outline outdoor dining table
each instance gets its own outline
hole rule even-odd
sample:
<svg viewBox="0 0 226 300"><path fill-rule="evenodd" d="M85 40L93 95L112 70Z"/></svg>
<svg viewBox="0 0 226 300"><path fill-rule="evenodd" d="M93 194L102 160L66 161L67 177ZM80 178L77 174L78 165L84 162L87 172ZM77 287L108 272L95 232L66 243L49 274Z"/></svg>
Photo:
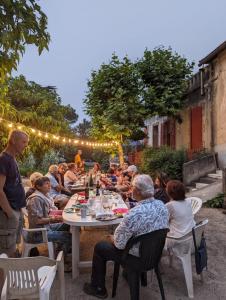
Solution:
<svg viewBox="0 0 226 300"><path fill-rule="evenodd" d="M81 218L81 216L76 213L66 213L64 210L63 214L63 218L64 222L65 223L71 226L72 240L72 278L75 279L79 276L79 268L89 267L93 264L92 263L91 261L80 261L80 256L79 252L80 244L80 228L81 226L85 227L87 226L92 227L96 227L112 225L118 224L121 222L122 218L117 218L113 220L109 221L101 221L97 220L91 216L86 216L85 218ZM117 208L127 208L127 207L120 195L117 195ZM71 206L75 204L75 197L71 197L65 209L68 208L73 207Z"/></svg>
<svg viewBox="0 0 226 300"><path fill-rule="evenodd" d="M76 193L85 191L85 187L86 189L84 182L85 181L82 181L80 182L68 185L68 187L71 193L74 194Z"/></svg>

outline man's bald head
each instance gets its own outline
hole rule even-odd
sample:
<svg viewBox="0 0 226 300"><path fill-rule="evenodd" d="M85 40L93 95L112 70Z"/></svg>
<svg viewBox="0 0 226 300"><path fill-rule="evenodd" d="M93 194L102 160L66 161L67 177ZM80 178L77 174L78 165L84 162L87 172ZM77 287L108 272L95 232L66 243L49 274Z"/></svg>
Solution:
<svg viewBox="0 0 226 300"><path fill-rule="evenodd" d="M8 139L8 143L9 147L11 147L15 153L16 154L21 154L27 146L28 144L29 138L27 133L23 131L19 130L12 130L9 134Z"/></svg>
<svg viewBox="0 0 226 300"><path fill-rule="evenodd" d="M12 130L9 134L8 139L8 143L10 143L20 139L24 137L27 137L28 140L28 134L26 132L19 130Z"/></svg>

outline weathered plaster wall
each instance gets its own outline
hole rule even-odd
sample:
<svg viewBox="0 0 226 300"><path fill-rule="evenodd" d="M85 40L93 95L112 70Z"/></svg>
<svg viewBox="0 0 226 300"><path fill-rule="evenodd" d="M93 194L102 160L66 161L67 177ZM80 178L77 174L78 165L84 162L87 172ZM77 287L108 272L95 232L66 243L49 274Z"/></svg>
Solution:
<svg viewBox="0 0 226 300"><path fill-rule="evenodd" d="M190 147L190 109L188 108L186 109L184 109L180 114L182 119L182 123L180 125L177 121L176 124L176 130L175 128L176 134L176 149L180 149L182 148L189 149Z"/></svg>
<svg viewBox="0 0 226 300"><path fill-rule="evenodd" d="M214 144L214 149L218 154L218 156L220 167L226 167L226 50L220 54L214 62L215 66L214 78L217 79L214 81L213 100L213 114L214 124L213 128Z"/></svg>

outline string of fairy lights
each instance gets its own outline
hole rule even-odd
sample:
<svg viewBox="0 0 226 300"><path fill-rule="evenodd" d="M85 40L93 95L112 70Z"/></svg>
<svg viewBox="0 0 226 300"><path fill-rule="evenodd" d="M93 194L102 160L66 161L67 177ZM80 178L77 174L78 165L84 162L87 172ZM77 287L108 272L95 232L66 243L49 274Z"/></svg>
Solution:
<svg viewBox="0 0 226 300"><path fill-rule="evenodd" d="M24 125L20 123L15 123L0 117L0 123L2 124L10 130L16 129L21 130L27 131L33 135L35 137L42 138L48 140L49 140L63 144L77 145L91 147L99 148L106 147L110 147L117 146L118 142L114 141L106 142L101 142L91 141L75 138L77 139L61 136L47 132L44 132L40 130Z"/></svg>

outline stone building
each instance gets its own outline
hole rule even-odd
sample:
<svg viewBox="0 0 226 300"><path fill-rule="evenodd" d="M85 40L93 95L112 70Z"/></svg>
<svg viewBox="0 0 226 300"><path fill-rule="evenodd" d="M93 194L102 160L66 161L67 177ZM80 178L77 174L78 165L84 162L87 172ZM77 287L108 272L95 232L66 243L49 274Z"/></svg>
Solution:
<svg viewBox="0 0 226 300"><path fill-rule="evenodd" d="M158 147L162 145L167 145L176 149L184 148L190 153L196 152L205 149L211 152L217 153L218 161L220 167L226 167L226 41L225 41L205 57L199 61L199 72L194 75L190 81L188 90L186 96L186 104L184 108L180 113L182 122L171 120L165 117L160 118L156 116L146 121L149 137L148 142L148 146Z"/></svg>

